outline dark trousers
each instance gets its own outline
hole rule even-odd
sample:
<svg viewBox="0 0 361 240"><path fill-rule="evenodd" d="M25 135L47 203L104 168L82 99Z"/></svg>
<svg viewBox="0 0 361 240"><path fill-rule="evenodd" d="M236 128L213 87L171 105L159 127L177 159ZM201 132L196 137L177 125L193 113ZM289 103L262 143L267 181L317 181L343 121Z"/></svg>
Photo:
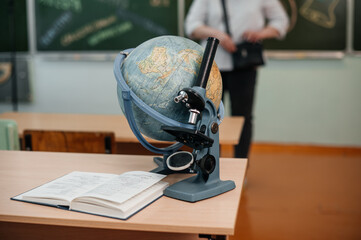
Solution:
<svg viewBox="0 0 361 240"><path fill-rule="evenodd" d="M257 69L248 69L246 70L238 70L223 72L221 72L223 84L223 92L228 91L230 95L231 105L231 116L244 116L245 120L239 143L235 148L235 158L248 158L248 155L251 143L252 137L252 125L253 105L254 101Z"/></svg>

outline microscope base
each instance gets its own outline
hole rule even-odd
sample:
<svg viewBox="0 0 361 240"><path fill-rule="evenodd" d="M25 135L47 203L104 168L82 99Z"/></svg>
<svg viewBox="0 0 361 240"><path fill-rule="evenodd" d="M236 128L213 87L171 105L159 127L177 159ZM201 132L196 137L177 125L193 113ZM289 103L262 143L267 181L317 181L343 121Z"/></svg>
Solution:
<svg viewBox="0 0 361 240"><path fill-rule="evenodd" d="M231 190L235 188L235 184L232 180L223 181L219 179L216 181L212 181L211 183L199 181L199 176L194 176L181 181L174 184L165 189L164 194L166 196L177 199L190 202L197 202L197 201L213 197L223 193Z"/></svg>

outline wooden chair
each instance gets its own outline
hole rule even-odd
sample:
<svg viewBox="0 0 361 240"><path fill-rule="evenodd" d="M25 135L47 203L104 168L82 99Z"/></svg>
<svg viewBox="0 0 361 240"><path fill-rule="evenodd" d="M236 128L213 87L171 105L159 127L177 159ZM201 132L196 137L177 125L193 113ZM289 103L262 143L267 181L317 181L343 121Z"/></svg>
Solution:
<svg viewBox="0 0 361 240"><path fill-rule="evenodd" d="M24 130L23 137L23 149L30 151L42 151L65 152L88 153L106 153L110 154L116 152L115 134L112 132L87 132L65 131L32 130Z"/></svg>

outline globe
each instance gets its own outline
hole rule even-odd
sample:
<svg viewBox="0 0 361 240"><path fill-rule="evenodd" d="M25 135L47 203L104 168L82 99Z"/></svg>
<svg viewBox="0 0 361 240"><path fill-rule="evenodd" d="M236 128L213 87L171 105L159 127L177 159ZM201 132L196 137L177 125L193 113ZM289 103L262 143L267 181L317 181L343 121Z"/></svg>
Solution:
<svg viewBox="0 0 361 240"><path fill-rule="evenodd" d="M188 123L189 113L187 108L182 104L178 104L174 102L174 97L184 88L194 86L202 59L204 49L198 43L186 38L175 36L161 36L149 40L136 47L125 59L120 67L125 81L131 90L146 104L162 115L182 123ZM134 104L131 105L136 123L141 133L148 137L162 141L174 141L175 137L165 132L161 128L162 124L158 121L149 116ZM218 110L222 96L222 79L217 65L213 63L209 79L206 88L206 97L211 100ZM118 101L123 112L125 113L122 96L122 90L118 84Z"/></svg>

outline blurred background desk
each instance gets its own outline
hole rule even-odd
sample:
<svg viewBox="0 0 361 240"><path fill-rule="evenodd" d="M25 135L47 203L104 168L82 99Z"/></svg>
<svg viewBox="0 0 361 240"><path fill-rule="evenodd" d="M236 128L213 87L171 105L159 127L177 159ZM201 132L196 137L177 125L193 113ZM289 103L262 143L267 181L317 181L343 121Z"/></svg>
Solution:
<svg viewBox="0 0 361 240"><path fill-rule="evenodd" d="M0 239L85 239L89 240L96 239L155 239L159 240L166 239L200 239L198 234L207 234L220 236L224 239L235 232L235 223L245 175L247 159L235 159L223 158L220 167L220 177L225 180L230 179L234 180L237 187L233 190L212 198L194 203L177 200L164 196L148 206L144 209L125 221L64 210L51 207L9 200L10 198L73 171L99 172L119 174L128 171L140 170L148 171L157 167L150 156L62 153L15 151L0 151L0 186L2 192L0 196ZM189 176L184 174L173 174L166 177L165 181L173 183Z"/></svg>
<svg viewBox="0 0 361 240"><path fill-rule="evenodd" d="M23 131L26 129L42 130L79 131L109 131L115 133L115 137L117 153L122 154L142 154L155 155L151 152L142 147L130 128L124 115L99 115L77 114L61 114L39 113L10 112L0 114L0 119L11 119L17 122L18 125L19 137L22 138ZM221 157L234 157L234 147L239 141L239 137L243 127L244 117L225 117L220 127L220 141ZM164 147L170 144L147 138L148 141L159 147Z"/></svg>

